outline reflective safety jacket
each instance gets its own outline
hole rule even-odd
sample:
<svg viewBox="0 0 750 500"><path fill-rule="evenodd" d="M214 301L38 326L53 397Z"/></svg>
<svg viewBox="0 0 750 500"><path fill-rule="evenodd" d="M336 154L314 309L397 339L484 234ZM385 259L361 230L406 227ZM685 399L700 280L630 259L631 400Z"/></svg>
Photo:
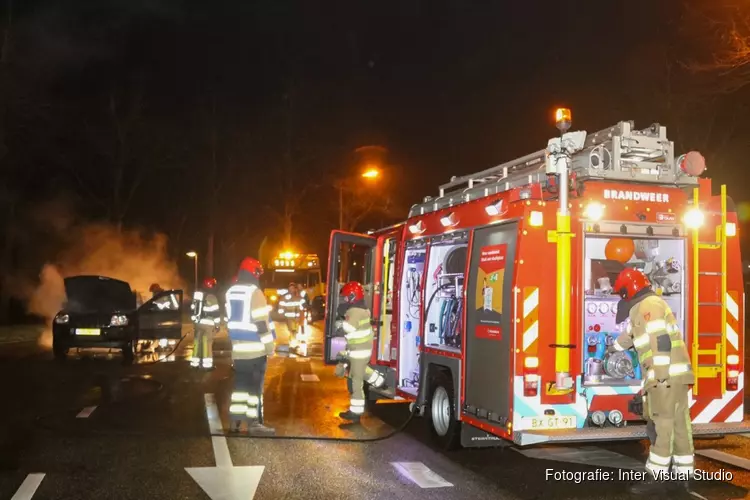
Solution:
<svg viewBox="0 0 750 500"><path fill-rule="evenodd" d="M194 293L191 305L191 319L194 323L206 326L218 327L221 321L220 308L219 302L216 296L212 293L199 290Z"/></svg>
<svg viewBox="0 0 750 500"><path fill-rule="evenodd" d="M287 318L293 319L302 317L304 312L305 302L304 297L298 293L296 294L286 293L279 302L279 312Z"/></svg>
<svg viewBox="0 0 750 500"><path fill-rule="evenodd" d="M345 355L350 359L370 359L373 347L374 334L371 325L370 313L368 309L354 306L348 309L345 314L344 320L340 322L340 326L347 343Z"/></svg>
<svg viewBox="0 0 750 500"><path fill-rule="evenodd" d="M226 304L227 326L229 337L232 343L232 359L253 359L273 354L276 335L274 325L269 319L269 313L271 309L267 304L264 294L256 285L234 284L226 293Z"/></svg>
<svg viewBox="0 0 750 500"><path fill-rule="evenodd" d="M633 306L630 311L629 317L630 321L625 332L618 336L613 345L614 350L622 351L634 347L645 372L643 388L647 389L656 386L658 382L665 381L686 385L694 384L694 375L688 351L674 315L666 301L655 295L649 295Z"/></svg>

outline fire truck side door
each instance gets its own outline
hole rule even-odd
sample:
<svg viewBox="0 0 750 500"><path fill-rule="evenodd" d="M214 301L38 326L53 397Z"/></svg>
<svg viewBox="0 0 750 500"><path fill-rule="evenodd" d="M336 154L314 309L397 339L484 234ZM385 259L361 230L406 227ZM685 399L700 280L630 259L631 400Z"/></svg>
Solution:
<svg viewBox="0 0 750 500"><path fill-rule="evenodd" d="M345 349L345 341L343 337L334 337L335 329L336 313L339 303L339 291L344 284L350 281L358 281L362 283L365 289L365 302L372 312L374 273L374 261L372 257L377 239L369 236L339 231L333 231L330 240L326 292L324 331L324 360L326 364L334 364L338 353Z"/></svg>

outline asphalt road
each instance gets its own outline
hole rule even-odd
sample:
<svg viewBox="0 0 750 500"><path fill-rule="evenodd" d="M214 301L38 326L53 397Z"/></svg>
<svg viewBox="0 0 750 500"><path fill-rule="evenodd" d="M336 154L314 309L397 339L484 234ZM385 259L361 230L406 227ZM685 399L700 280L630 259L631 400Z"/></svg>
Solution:
<svg viewBox="0 0 750 500"><path fill-rule="evenodd" d="M267 424L277 430L272 439L225 434L231 377L226 338L217 338L217 368L209 373L191 369L185 359L192 340L189 334L173 354L143 355L138 365L122 366L119 355L100 353L73 354L65 363L54 362L49 351L33 342L0 343L0 375L4 393L0 424L0 499L206 499L210 498L283 499L467 499L630 498L618 476L631 468L640 468L647 448L641 443L601 444L597 446L475 449L443 452L433 447L426 424L416 417L401 431L409 412L405 404L377 404L360 426L342 426L336 414L348 407L345 383L320 361L321 333L313 328L308 358L285 353L286 332L280 331L279 354L270 361L265 394ZM750 461L733 466L714 459L698 458L698 468L733 474L732 481L709 481L696 485L697 492L707 499L745 498L750 484ZM727 453L720 460L750 459L750 438L735 436L716 441L697 441L697 447ZM611 479L576 481L548 478L548 472L611 473ZM231 486L243 494L239 497L223 496Z"/></svg>

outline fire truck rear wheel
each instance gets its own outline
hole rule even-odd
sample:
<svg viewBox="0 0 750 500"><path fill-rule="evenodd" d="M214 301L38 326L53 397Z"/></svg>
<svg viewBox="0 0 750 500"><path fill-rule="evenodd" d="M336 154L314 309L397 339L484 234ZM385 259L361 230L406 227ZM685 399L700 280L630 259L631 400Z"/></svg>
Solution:
<svg viewBox="0 0 750 500"><path fill-rule="evenodd" d="M460 422L456 419L455 406L455 394L454 385L450 375L440 371L432 380L429 404L429 418L431 425L431 429L434 439L441 448L448 450L456 448L459 442L460 434Z"/></svg>

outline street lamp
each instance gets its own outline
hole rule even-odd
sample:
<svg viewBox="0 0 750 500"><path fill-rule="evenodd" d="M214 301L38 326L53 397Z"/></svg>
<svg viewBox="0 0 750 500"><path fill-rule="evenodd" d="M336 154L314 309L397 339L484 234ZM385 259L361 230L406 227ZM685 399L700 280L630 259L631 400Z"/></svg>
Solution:
<svg viewBox="0 0 750 500"><path fill-rule="evenodd" d="M380 170L376 167L372 166L370 166L361 174L363 178L373 179L378 178L380 174Z"/></svg>
<svg viewBox="0 0 750 500"><path fill-rule="evenodd" d="M339 229L344 230L344 203L343 196L346 180L342 179L337 182L336 185L339 191ZM374 180L380 177L380 170L375 166L369 166L362 172L361 177L370 180Z"/></svg>
<svg viewBox="0 0 750 500"><path fill-rule="evenodd" d="M193 251L190 251L186 253L186 255L194 260L194 291L197 290L198 272L198 262L197 258L198 256L197 252Z"/></svg>

